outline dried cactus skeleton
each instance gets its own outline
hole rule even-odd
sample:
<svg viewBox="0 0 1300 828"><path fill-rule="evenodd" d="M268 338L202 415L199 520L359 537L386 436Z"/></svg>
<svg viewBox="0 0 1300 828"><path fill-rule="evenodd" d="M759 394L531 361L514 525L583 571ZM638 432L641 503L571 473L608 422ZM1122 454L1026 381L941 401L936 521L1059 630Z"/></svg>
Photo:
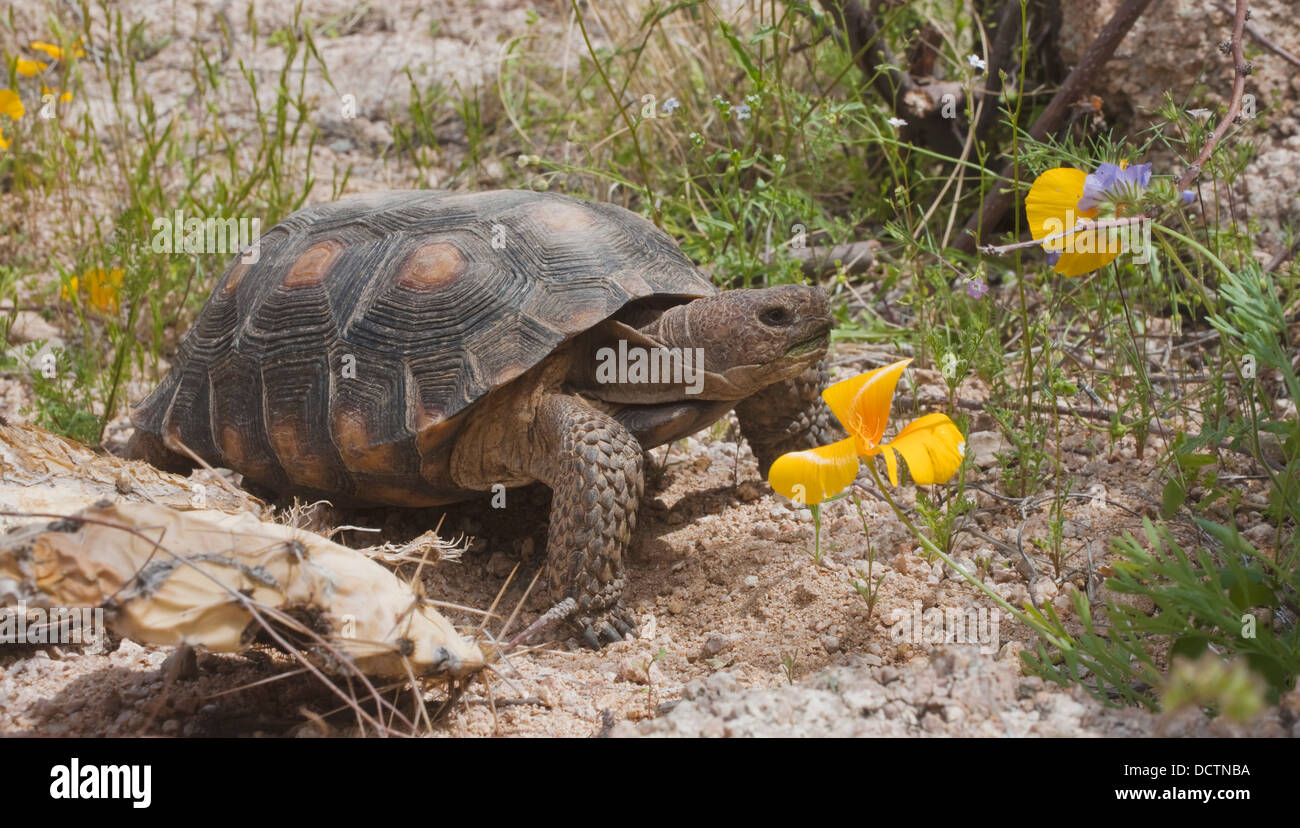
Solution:
<svg viewBox="0 0 1300 828"><path fill-rule="evenodd" d="M354 668L370 676L469 676L485 666L480 648L462 639L450 623L390 571L360 553L301 530L262 521L253 516L206 510L182 512L158 504L104 502L66 519L24 527L0 539L0 592L32 606L45 604L72 607L105 606L107 624L120 635L150 644L196 644L221 653L242 650L263 631L283 644L294 644L325 672L344 673Z"/></svg>
<svg viewBox="0 0 1300 828"><path fill-rule="evenodd" d="M20 603L32 608L105 608L104 621L117 634L145 644L193 644L218 652L240 651L259 636L301 653L314 669L336 675L468 677L484 666L484 655L408 584L372 558L407 560L436 551L439 559L454 556L436 533L426 533L400 548L385 544L371 551L349 549L301 528L265 521L263 504L217 481L201 490L210 509L193 509L196 481L101 454L34 427L0 425L0 527L10 528L0 539L0 614Z"/></svg>

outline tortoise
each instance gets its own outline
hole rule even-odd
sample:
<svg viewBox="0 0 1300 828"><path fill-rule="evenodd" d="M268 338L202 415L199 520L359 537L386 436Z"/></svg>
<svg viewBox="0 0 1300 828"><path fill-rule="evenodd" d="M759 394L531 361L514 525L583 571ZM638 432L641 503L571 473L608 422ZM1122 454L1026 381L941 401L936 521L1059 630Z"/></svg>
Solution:
<svg viewBox="0 0 1300 828"><path fill-rule="evenodd" d="M841 435L819 394L832 318L824 289L800 284L718 292L666 234L640 216L617 206L534 191L395 191L358 196L299 210L271 229L227 268L179 348L168 375L132 412L133 434L126 453L165 468L187 471L197 459L234 470L271 493L329 499L339 505L428 506L462 501L539 481L552 489L546 569L553 598L576 598L575 623L585 643L596 648L635 633L634 621L621 602L627 552L643 487L643 451L690 435L734 410L763 473L780 453L827 443Z"/></svg>

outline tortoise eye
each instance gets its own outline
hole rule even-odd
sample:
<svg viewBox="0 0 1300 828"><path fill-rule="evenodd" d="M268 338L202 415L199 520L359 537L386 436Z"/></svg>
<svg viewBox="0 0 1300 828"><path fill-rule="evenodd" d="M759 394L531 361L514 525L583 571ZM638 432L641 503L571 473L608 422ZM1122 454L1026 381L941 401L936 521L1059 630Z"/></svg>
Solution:
<svg viewBox="0 0 1300 828"><path fill-rule="evenodd" d="M792 323L792 316L786 308L779 306L772 306L762 311L759 316L760 321L764 324L770 326L786 326Z"/></svg>

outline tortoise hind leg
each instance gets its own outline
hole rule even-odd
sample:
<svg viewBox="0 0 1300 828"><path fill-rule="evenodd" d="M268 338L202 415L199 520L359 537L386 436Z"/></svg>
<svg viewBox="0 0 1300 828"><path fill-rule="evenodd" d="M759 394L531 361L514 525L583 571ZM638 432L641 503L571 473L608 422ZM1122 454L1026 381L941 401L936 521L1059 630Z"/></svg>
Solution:
<svg viewBox="0 0 1300 828"><path fill-rule="evenodd" d="M542 449L535 456L531 473L551 488L553 493L548 536L547 576L556 602L571 595L578 603L576 622L586 643L594 648L635 634L635 621L620 601L625 585L624 560L635 524L636 510L643 490L642 449L631 433L615 419L594 409L575 397L553 394L541 401L535 422Z"/></svg>
<svg viewBox="0 0 1300 828"><path fill-rule="evenodd" d="M794 379L771 385L737 405L735 409L742 433L758 461L760 474L765 478L771 465L782 454L829 444L845 437L819 392L829 383L829 369L823 361L810 367Z"/></svg>

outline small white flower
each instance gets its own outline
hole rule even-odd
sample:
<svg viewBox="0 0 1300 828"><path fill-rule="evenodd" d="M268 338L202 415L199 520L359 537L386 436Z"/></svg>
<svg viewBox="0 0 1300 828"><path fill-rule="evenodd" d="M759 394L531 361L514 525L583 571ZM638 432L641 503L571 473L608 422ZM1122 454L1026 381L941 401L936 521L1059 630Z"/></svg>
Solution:
<svg viewBox="0 0 1300 828"><path fill-rule="evenodd" d="M890 117L887 122L891 125L895 127L902 127L907 125L907 122L903 119L896 117Z"/></svg>
<svg viewBox="0 0 1300 828"><path fill-rule="evenodd" d="M679 100L674 97L671 97L664 101L661 107L661 111L666 115L671 115L680 105Z"/></svg>
<svg viewBox="0 0 1300 828"><path fill-rule="evenodd" d="M1186 111L1187 113L1198 120L1205 120L1210 116L1211 112L1209 109L1191 109Z"/></svg>
<svg viewBox="0 0 1300 828"><path fill-rule="evenodd" d="M749 118L751 114L751 106L747 103L742 103L734 107L734 111L736 120L744 120Z"/></svg>
<svg viewBox="0 0 1300 828"><path fill-rule="evenodd" d="M967 56L967 63L974 69L979 71L983 71L987 69L987 64L985 60L977 55L971 54Z"/></svg>

